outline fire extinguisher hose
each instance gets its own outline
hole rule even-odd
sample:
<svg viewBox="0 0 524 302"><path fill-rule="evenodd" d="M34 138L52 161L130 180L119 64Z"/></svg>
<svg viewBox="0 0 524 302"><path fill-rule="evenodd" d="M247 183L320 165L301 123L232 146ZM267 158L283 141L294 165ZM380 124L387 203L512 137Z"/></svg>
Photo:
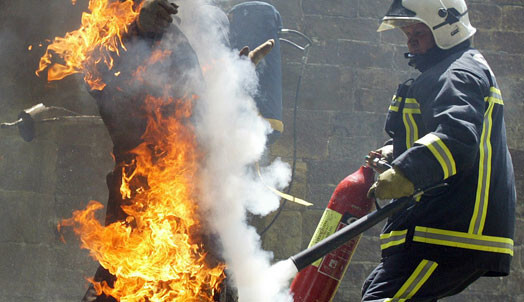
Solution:
<svg viewBox="0 0 524 302"><path fill-rule="evenodd" d="M441 183L423 190L418 190L411 196L394 200L388 204L360 218L324 239L313 246L294 255L289 258L295 265L298 271L300 271L315 261L321 258L333 250L334 250L353 238L374 226L383 220L401 210L415 204L425 192L448 185L445 183Z"/></svg>
<svg viewBox="0 0 524 302"><path fill-rule="evenodd" d="M412 198L402 198L390 203L382 208L362 217L319 242L317 244L290 257L299 272L300 271L315 261L321 258L333 250L339 247L348 241L362 233L396 212L407 207L414 202Z"/></svg>

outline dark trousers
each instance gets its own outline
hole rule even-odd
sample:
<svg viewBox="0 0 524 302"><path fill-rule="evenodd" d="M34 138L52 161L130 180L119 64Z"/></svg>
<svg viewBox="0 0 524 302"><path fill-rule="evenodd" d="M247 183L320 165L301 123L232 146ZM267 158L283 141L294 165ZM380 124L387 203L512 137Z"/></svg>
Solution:
<svg viewBox="0 0 524 302"><path fill-rule="evenodd" d="M414 256L410 255L395 255L382 259L381 263L374 269L365 282L362 289L362 302L390 302L398 301L427 302L433 302L445 297L458 294L483 275L487 271L462 266L457 263L438 263Z"/></svg>
<svg viewBox="0 0 524 302"><path fill-rule="evenodd" d="M119 190L121 183L122 175L120 166L117 166L114 171L106 176L106 181L109 193L106 213L105 224L106 226L117 221L125 220L126 215L120 207L123 201ZM98 296L92 284L91 284L81 302L117 302L117 300L112 297L104 295ZM94 276L94 281L100 282L104 281L108 283L108 285L112 287L116 278L116 277L100 265Z"/></svg>

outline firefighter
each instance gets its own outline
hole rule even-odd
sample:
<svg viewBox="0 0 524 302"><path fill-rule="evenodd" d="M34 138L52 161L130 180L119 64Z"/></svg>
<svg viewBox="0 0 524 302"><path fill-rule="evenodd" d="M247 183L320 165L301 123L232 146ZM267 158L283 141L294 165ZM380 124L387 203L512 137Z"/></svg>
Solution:
<svg viewBox="0 0 524 302"><path fill-rule="evenodd" d="M427 192L415 199L415 205L388 218L380 236L382 260L365 281L362 290L362 301L433 301L459 293L478 278L485 276L505 276L509 274L513 248L516 197L513 166L507 145L503 113L504 103L495 76L481 53L471 46L471 39L476 30L470 23L465 0L394 0L377 31L400 28L407 38L409 65L420 71L419 76L400 85L390 104L384 129L391 138L383 147L370 153L370 159L378 157L391 161L392 168L383 172L368 193L379 199L410 198L415 193L442 183L447 185Z"/></svg>

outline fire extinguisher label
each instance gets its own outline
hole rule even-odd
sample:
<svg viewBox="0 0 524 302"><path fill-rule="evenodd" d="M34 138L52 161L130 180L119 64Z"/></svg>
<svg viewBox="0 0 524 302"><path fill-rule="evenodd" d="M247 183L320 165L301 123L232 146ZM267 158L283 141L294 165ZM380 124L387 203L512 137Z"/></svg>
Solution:
<svg viewBox="0 0 524 302"><path fill-rule="evenodd" d="M342 214L336 211L326 208L317 227L309 244L308 248L314 245L327 237L332 234L336 231L342 218ZM321 258L311 264L317 267L320 265L322 258Z"/></svg>
<svg viewBox="0 0 524 302"><path fill-rule="evenodd" d="M352 255L355 250L361 236L359 235L325 256L323 257L318 270L319 272L332 278L338 281L340 281L344 275L348 265L351 260ZM337 231L347 225L346 223L340 222L337 228Z"/></svg>

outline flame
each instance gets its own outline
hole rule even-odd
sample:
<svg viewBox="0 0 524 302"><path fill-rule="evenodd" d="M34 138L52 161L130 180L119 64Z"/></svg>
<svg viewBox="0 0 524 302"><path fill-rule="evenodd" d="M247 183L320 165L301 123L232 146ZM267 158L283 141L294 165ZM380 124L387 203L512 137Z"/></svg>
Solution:
<svg viewBox="0 0 524 302"><path fill-rule="evenodd" d="M47 48L45 54L41 57L36 74L38 75L48 67L48 81L60 80L72 74L83 72L85 81L92 89L101 90L105 87L100 73L97 68L97 64L104 63L110 71L114 65L112 54L120 55L120 49L126 50L122 40L124 34L128 32L129 25L137 18L138 12L133 6L133 0L127 0L123 2L106 0L90 0L88 8L91 13L83 12L80 29L68 33L63 37L56 37ZM64 63L53 62L53 54L59 57Z"/></svg>
<svg viewBox="0 0 524 302"><path fill-rule="evenodd" d="M173 113L166 116L166 101L148 96L147 111L151 114L146 131L143 137L144 142L132 151L136 156L133 164L123 168L122 195L129 202L121 208L129 215L126 221L115 223L104 227L95 218L95 212L103 207L99 202L91 201L85 210L74 212L72 218L64 220L59 226L72 226L82 241L82 247L89 249L91 254L107 269L118 278L112 288L105 283L93 282L98 293L103 292L114 297L119 301L213 301L214 292L224 277L224 265L220 264L211 268L206 262L206 254L198 242L200 225L197 213L196 189L194 183L195 175L198 169L199 155L193 130L187 121L191 113L192 100L169 100L167 106L173 108Z"/></svg>
<svg viewBox="0 0 524 302"><path fill-rule="evenodd" d="M204 250L195 181L201 159L193 129L189 121L195 96L178 99L148 96L145 100L143 109L148 117L147 128L142 137L143 143L131 151L134 156L134 161L122 167L122 184L119 190L126 204L121 207L128 216L126 220L103 227L95 217L95 213L103 207L99 202L91 201L85 209L72 212L74 216L59 223L58 228L70 226L80 238L82 244L99 263L117 278L113 284L91 280L98 294L104 293L124 302L212 301L215 292L224 278L224 264L210 264L211 258ZM89 0L89 13L82 14L82 27L53 40L40 60L37 75L46 69L49 81L59 80L71 74L84 72L84 80L93 89L102 90L105 86L99 66L111 71L115 63L113 59L126 49L123 42L129 26L139 14L131 1ZM149 66L172 54L165 51L155 52L132 76L134 81L144 81L143 77ZM55 55L63 62L53 62ZM161 87L165 95L169 87Z"/></svg>

